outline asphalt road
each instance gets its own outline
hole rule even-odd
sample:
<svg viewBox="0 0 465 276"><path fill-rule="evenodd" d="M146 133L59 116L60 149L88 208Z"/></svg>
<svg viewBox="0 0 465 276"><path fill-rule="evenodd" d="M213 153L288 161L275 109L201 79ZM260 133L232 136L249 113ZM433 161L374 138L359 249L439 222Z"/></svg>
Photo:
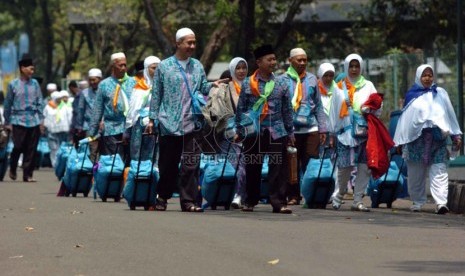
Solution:
<svg viewBox="0 0 465 276"><path fill-rule="evenodd" d="M393 205L393 209L380 208L368 213L350 212L350 202L344 204L340 210L309 210L295 205L293 215L272 214L270 205L259 205L252 214L238 211L208 210L202 214L181 213L178 201L172 198L166 212L158 212L138 210L130 211L126 203L104 202L80 196L73 198L56 197L58 182L50 169L42 169L34 174L39 183L12 182L8 179L0 183L0 275L465 275L465 219L464 215L448 214L443 216L434 214L434 204L428 204L423 213L411 213L408 209L410 202L398 199Z"/></svg>

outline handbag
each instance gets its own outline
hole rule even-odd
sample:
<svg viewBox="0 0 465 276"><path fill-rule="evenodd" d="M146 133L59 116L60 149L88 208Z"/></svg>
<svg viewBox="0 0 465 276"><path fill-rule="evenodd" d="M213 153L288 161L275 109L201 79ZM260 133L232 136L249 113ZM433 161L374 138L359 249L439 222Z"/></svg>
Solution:
<svg viewBox="0 0 465 276"><path fill-rule="evenodd" d="M6 147L8 143L9 139L9 131L4 127L6 126L1 125L0 128L0 149L2 149Z"/></svg>
<svg viewBox="0 0 465 276"><path fill-rule="evenodd" d="M260 108L260 109L256 111L250 110L249 111L242 114L241 115L238 126L239 130L239 132L242 138L254 137L259 135L260 131L260 124L259 120L262 108Z"/></svg>
<svg viewBox="0 0 465 276"><path fill-rule="evenodd" d="M366 119L360 114L355 112L351 112L353 113L352 118L352 136L355 138L366 138L368 135L368 125Z"/></svg>
<svg viewBox="0 0 465 276"><path fill-rule="evenodd" d="M306 104L302 105L300 107L294 115L293 122L294 125L298 127L306 127L310 126L311 121L310 120L310 106Z"/></svg>
<svg viewBox="0 0 465 276"><path fill-rule="evenodd" d="M344 81L343 83L343 87L345 98L346 104L348 108L352 127L351 128L352 133L352 137L357 138L367 138L368 136L368 125L366 120L363 115L360 114L354 111L350 102L347 89L347 88Z"/></svg>

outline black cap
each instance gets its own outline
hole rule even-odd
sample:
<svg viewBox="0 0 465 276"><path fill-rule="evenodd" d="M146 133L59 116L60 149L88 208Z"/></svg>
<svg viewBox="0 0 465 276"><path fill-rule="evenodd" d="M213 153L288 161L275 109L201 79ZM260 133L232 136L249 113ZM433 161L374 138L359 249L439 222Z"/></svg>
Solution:
<svg viewBox="0 0 465 276"><path fill-rule="evenodd" d="M144 62L145 61L141 60L135 63L135 71L138 72L144 70Z"/></svg>
<svg viewBox="0 0 465 276"><path fill-rule="evenodd" d="M31 66L33 65L33 61L29 54L25 53L24 53L18 63L20 67L26 67Z"/></svg>
<svg viewBox="0 0 465 276"><path fill-rule="evenodd" d="M271 45L269 44L265 44L255 49L254 52L255 59L258 59L266 55L273 54L274 54L274 51Z"/></svg>

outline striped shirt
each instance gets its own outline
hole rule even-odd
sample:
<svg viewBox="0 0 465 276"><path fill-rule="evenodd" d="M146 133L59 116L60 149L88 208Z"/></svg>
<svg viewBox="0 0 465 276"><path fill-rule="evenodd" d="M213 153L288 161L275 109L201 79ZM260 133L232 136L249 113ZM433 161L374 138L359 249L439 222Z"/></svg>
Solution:
<svg viewBox="0 0 465 276"><path fill-rule="evenodd" d="M26 81L19 78L16 78L9 83L6 98L4 104L4 113L5 125L18 125L26 127L34 127L39 125L43 122L44 116L43 117L44 102L39 83L34 79L30 79Z"/></svg>

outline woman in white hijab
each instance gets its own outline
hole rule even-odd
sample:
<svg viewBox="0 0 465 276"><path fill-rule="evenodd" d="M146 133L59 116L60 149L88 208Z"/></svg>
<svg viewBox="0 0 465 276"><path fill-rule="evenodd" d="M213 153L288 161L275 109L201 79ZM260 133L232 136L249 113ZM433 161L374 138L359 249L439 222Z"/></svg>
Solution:
<svg viewBox="0 0 465 276"><path fill-rule="evenodd" d="M412 203L411 210L418 213L426 202L425 184L427 175L429 177L431 193L437 205L436 212L443 215L449 211L447 207L448 185L448 175L446 163L449 157L447 149L447 138L451 137L454 147L460 148L462 142L461 138L462 134L452 105L447 92L442 88L437 86L434 82L434 74L433 69L430 65L424 64L417 68L415 83L406 94L403 110L397 124L394 140L397 146L402 146L403 157L407 160L407 165L409 177L408 182L408 190Z"/></svg>
<svg viewBox="0 0 465 276"><path fill-rule="evenodd" d="M347 191L347 184L351 177L351 173L356 167L357 171L354 187L354 199L350 210L366 212L371 211L363 204L362 199L370 177L370 172L366 163L366 146L367 138L360 132L358 136L353 134L353 125L357 120L353 119L364 120L361 112L372 112L361 108L370 95L377 92L372 82L365 79L362 74L364 64L362 58L357 54L349 54L344 61L344 73L347 76L338 83L339 90L333 94L331 101L331 108L329 111L329 129L336 138L337 164L338 169L336 182L339 186L339 192L333 199L332 204L333 208L337 210L341 207L343 197ZM377 110L375 114L380 114L381 110Z"/></svg>
<svg viewBox="0 0 465 276"><path fill-rule="evenodd" d="M130 135L130 156L131 160L139 160L139 151L143 132L148 122L149 107L151 96L151 91L154 75L156 68L160 62L159 58L155 56L148 56L144 61L144 78L141 78L136 84L133 89L130 99L128 112L126 117L125 132L125 138L128 139ZM153 144L147 142L147 151L143 150L142 152L144 156L141 156L142 160L146 160L151 158L151 152L150 148Z"/></svg>

